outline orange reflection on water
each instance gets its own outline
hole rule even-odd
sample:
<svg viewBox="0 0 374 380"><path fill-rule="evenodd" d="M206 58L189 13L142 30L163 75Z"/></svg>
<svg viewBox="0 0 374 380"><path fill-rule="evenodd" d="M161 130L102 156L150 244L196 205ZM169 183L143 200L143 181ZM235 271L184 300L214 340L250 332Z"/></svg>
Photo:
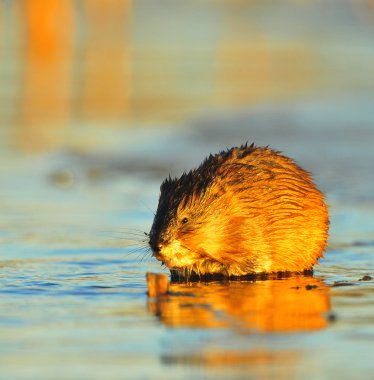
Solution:
<svg viewBox="0 0 374 380"><path fill-rule="evenodd" d="M12 134L16 141L15 145L23 150L40 151L60 148L66 144L65 130L82 124L109 125L131 125L135 122L183 121L196 115L208 107L212 109L248 105L261 101L276 100L282 97L294 97L318 84L317 55L312 43L293 38L277 40L268 35L266 25L251 15L254 3L239 3L232 7L224 3L210 3L216 14L213 18L196 4L195 12L201 12L201 37L197 43L182 27L172 31L162 27L173 15L183 11L183 6L178 6L172 11L150 13L146 5L128 0L87 0L80 2L56 0L26 0L18 3L9 3L15 10L10 23L19 29L10 40L11 45L20 46L20 71L10 83L11 92L17 94L17 104L10 104L15 110L16 120L10 124L16 127ZM186 13L183 25L194 27L196 20L192 17L194 13ZM86 134L80 145L90 144L90 134ZM176 37L170 40L170 34Z"/></svg>
<svg viewBox="0 0 374 380"><path fill-rule="evenodd" d="M129 116L132 66L132 35L131 31L132 23L132 0L85 0L84 16L87 21L85 32L85 45L79 49L79 59L75 65L80 68L78 75L80 83L77 93L78 97L77 109L81 118L90 122L101 120L120 120Z"/></svg>
<svg viewBox="0 0 374 380"><path fill-rule="evenodd" d="M303 354L300 350L293 349L277 350L269 350L258 348L239 350L240 349L233 350L228 348L223 345L223 347L210 347L206 350L201 350L197 349L196 352L185 353L173 352L161 356L163 365L171 365L196 366L204 368L205 373L211 375L218 379L270 379L287 380L295 378L297 363L302 360Z"/></svg>
<svg viewBox="0 0 374 380"><path fill-rule="evenodd" d="M70 98L72 91L72 67L74 22L72 5L70 1L52 0L26 0L22 8L24 17L25 29L25 46L22 67L22 86L20 96L20 102L19 117L17 121L16 144L24 150L36 150L47 149L57 143L60 137L58 131L66 126L70 118L71 110Z"/></svg>
<svg viewBox="0 0 374 380"><path fill-rule="evenodd" d="M327 324L324 314L330 310L329 291L321 279L300 276L281 279L251 282L245 281L235 281L227 283L205 283L171 284L170 289L171 295L149 300L149 310L160 318L163 324L174 327L189 327L200 328L227 327L247 331L253 330L268 333L294 332L319 330L325 328Z"/></svg>
<svg viewBox="0 0 374 380"><path fill-rule="evenodd" d="M131 0L125 1L112 0L105 2L95 0L81 3L89 21L87 28L78 13L77 4L71 1L51 0L26 0L19 9L24 19L24 49L21 68L20 101L15 134L16 146L26 151L40 151L58 147L64 143L60 132L72 126L74 119L98 120L103 117L117 120L125 116L129 107L130 60L129 40ZM86 45L80 46L79 34L83 30L88 37Z"/></svg>
<svg viewBox="0 0 374 380"><path fill-rule="evenodd" d="M314 67L316 59L310 47L296 43L279 46L274 45L271 41L260 35L256 38L252 37L246 39L238 38L231 40L225 40L218 46L217 62L219 62L216 79L217 85L217 100L224 105L230 105L235 106L249 104L273 98L285 98L294 96L317 85L316 71Z"/></svg>

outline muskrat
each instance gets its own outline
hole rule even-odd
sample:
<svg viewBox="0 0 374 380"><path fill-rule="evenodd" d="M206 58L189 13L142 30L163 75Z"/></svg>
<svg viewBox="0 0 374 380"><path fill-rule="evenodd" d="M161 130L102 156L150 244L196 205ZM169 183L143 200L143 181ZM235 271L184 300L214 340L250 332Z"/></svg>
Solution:
<svg viewBox="0 0 374 380"><path fill-rule="evenodd" d="M149 243L155 258L161 261L170 269L172 274L187 279L192 276L219 275L226 277L235 277L265 273L296 272L311 271L318 258L322 257L326 246L328 235L328 212L323 195L314 184L309 173L301 168L291 159L269 148L246 144L210 156L197 168L176 178L167 177L161 185L159 202L149 237Z"/></svg>

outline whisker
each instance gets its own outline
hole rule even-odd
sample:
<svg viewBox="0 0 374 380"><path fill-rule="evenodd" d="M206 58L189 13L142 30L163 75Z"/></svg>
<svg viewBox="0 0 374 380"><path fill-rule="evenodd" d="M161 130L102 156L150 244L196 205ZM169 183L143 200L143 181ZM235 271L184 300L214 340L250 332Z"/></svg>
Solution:
<svg viewBox="0 0 374 380"><path fill-rule="evenodd" d="M100 230L100 232L107 233L111 233L129 235L143 237L148 235L149 234L144 231L139 229L121 228L114 228L116 229L108 230Z"/></svg>
<svg viewBox="0 0 374 380"><path fill-rule="evenodd" d="M136 247L134 248L129 250L125 253L127 254L142 253L142 249L140 247Z"/></svg>
<svg viewBox="0 0 374 380"><path fill-rule="evenodd" d="M144 207L154 216L156 215L154 211L143 201L140 200L139 203Z"/></svg>
<svg viewBox="0 0 374 380"><path fill-rule="evenodd" d="M146 240L137 240L136 238L132 237L115 236L110 236L108 235L109 238L118 240L122 240L131 241L137 243L148 243L148 239Z"/></svg>
<svg viewBox="0 0 374 380"><path fill-rule="evenodd" d="M137 260L138 260L142 263L146 261L151 259L151 251L149 247L143 246L145 247L136 247L126 252L126 254L130 255L138 253L137 254Z"/></svg>
<svg viewBox="0 0 374 380"><path fill-rule="evenodd" d="M141 259L141 262L145 262L143 261L147 260L151 259L152 255L152 253L150 249L147 249L145 252L145 253Z"/></svg>
<svg viewBox="0 0 374 380"><path fill-rule="evenodd" d="M144 233L146 232L139 232L123 231L106 231L106 233L112 233L124 235L140 237L149 236Z"/></svg>
<svg viewBox="0 0 374 380"><path fill-rule="evenodd" d="M149 248L149 247L148 243L144 242L137 242L132 240L120 239L114 239L110 241L112 242L116 242L116 244L123 247L124 248L130 248L132 247L140 249L145 249Z"/></svg>

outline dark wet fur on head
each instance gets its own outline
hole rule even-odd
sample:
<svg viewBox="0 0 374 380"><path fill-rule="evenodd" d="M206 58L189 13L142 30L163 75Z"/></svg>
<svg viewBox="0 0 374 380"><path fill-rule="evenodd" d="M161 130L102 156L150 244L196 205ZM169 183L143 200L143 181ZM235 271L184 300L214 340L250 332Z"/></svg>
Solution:
<svg viewBox="0 0 374 380"><path fill-rule="evenodd" d="M233 150L231 149L215 155L210 154L198 168L182 174L181 178L170 178L165 179L161 186L161 193L170 194L170 205L178 207L180 200L184 199L185 202L184 207L188 201L188 194L192 195L193 194L198 196L205 192L205 191L214 179L221 171L222 163L232 156ZM238 158L243 158L250 154L254 149L254 143L249 146L245 145L241 146L240 149L245 149L239 156Z"/></svg>
<svg viewBox="0 0 374 380"><path fill-rule="evenodd" d="M176 211L180 205L186 207L192 196L197 197L202 196L209 187L215 178L221 171L222 163L232 156L234 149L230 149L215 155L210 154L198 168L182 174L180 178L173 178L170 176L163 181L160 188L160 198L158 207L150 234L151 242L175 215ZM250 154L255 148L253 142L251 145L245 144L240 147L243 151L238 158L243 158Z"/></svg>

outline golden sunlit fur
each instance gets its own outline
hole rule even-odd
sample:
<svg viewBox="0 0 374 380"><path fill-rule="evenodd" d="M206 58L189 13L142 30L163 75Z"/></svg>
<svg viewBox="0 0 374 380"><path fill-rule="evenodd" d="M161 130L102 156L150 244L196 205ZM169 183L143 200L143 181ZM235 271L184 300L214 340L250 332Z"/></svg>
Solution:
<svg viewBox="0 0 374 380"><path fill-rule="evenodd" d="M308 173L299 167L290 159L268 148L260 148L245 145L239 148L234 148L207 158L201 166L177 179L166 179L162 185L159 204L150 234L150 243L155 257L166 264L171 270L186 278L193 274L201 276L207 274L221 274L225 276L240 276L251 274L277 272L299 272L311 269L325 249L328 233L328 213L322 193L315 187Z"/></svg>

